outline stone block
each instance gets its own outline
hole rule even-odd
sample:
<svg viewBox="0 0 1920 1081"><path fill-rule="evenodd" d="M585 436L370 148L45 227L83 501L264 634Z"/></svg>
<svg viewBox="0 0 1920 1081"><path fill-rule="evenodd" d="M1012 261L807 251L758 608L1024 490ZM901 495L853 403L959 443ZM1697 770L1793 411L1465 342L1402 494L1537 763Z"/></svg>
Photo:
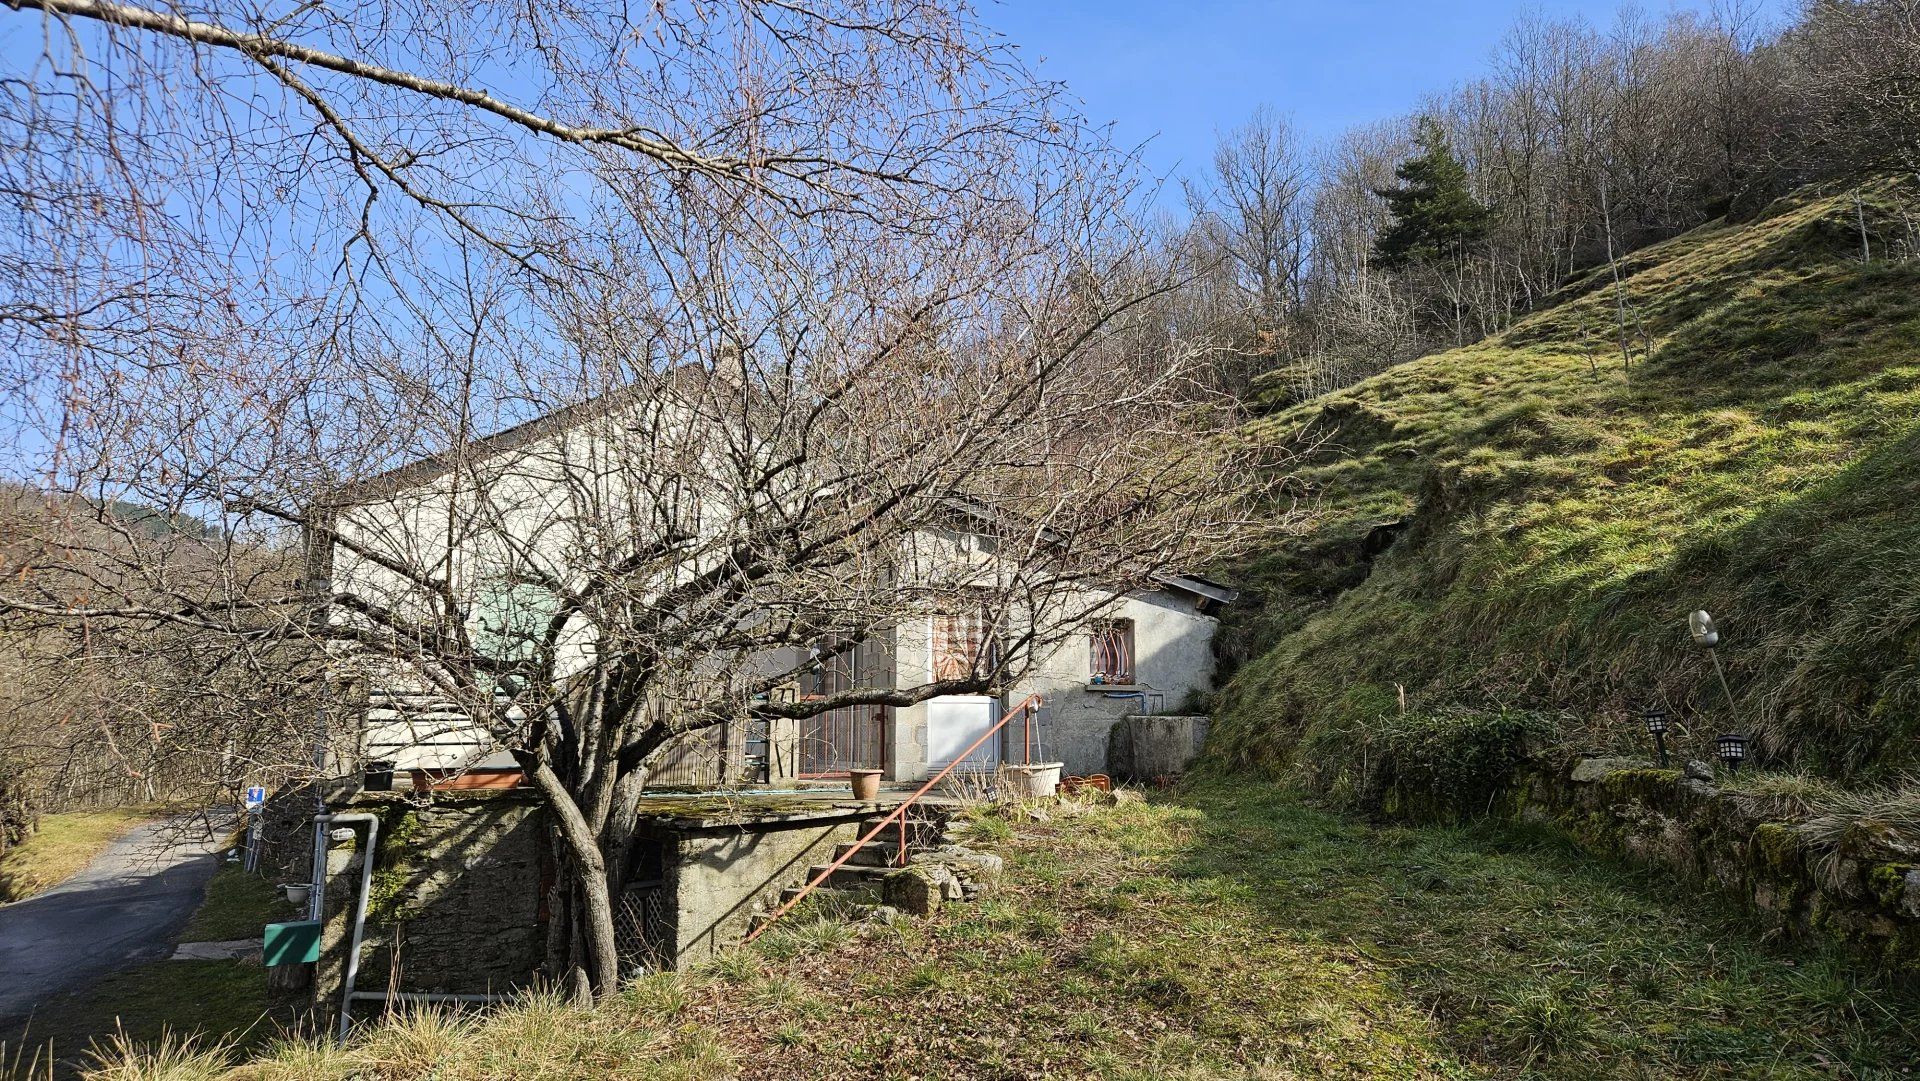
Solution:
<svg viewBox="0 0 1920 1081"><path fill-rule="evenodd" d="M1002 857L989 853L976 853L970 852L953 860L953 866L959 874L978 883L993 883L999 880L1004 870L1004 861Z"/></svg>
<svg viewBox="0 0 1920 1081"><path fill-rule="evenodd" d="M1620 757L1598 757L1594 758L1583 758L1575 763L1569 777L1572 782L1585 784L1598 782L1610 773L1648 768L1649 763L1639 759Z"/></svg>
<svg viewBox="0 0 1920 1081"><path fill-rule="evenodd" d="M1114 724L1109 734L1108 760L1110 773L1119 778L1142 781L1181 775L1200 753L1210 726L1210 719L1203 716L1128 716Z"/></svg>
<svg viewBox="0 0 1920 1081"><path fill-rule="evenodd" d="M951 870L938 863L914 865L894 872L885 877L882 893L886 904L913 915L924 917L936 913L948 898L949 885L953 887L957 899L959 884Z"/></svg>

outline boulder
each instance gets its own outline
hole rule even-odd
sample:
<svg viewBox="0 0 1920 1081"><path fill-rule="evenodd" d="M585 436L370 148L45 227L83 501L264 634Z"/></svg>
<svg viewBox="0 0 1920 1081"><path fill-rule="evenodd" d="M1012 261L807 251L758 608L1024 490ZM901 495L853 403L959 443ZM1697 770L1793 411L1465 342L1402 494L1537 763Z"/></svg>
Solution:
<svg viewBox="0 0 1920 1081"><path fill-rule="evenodd" d="M883 881L883 900L888 905L916 916L925 917L937 912L947 898L950 885L956 898L959 893L959 883L951 870L939 863L920 863L892 872Z"/></svg>
<svg viewBox="0 0 1920 1081"><path fill-rule="evenodd" d="M993 883L999 880L1004 870L1004 861L1002 857L989 853L969 852L954 859L951 865L959 876L976 883Z"/></svg>

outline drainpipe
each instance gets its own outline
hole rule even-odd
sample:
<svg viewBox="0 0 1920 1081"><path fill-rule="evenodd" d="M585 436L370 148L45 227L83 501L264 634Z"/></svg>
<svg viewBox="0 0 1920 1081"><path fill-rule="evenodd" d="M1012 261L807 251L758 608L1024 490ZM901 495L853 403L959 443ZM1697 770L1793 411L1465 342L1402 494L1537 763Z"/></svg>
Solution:
<svg viewBox="0 0 1920 1081"><path fill-rule="evenodd" d="M319 921L324 919L324 901L326 886L327 825L326 782L328 762L329 725L327 707L323 706L314 710L312 738L314 824L311 884L309 896L309 919ZM317 610L317 630L323 640L331 609L332 583L331 578L315 576L307 581L308 595L313 598L326 597L330 603ZM313 568L314 551L308 548L309 569ZM315 538L309 527L306 539L310 545Z"/></svg>
<svg viewBox="0 0 1920 1081"><path fill-rule="evenodd" d="M357 977L379 827L378 816L365 812L316 815L316 835L320 842L316 852L316 881L324 881L327 834L334 823L363 822L368 828L366 847L363 851L360 890L354 906L349 947L343 984L338 1036L343 1042L350 1026L350 1007L355 998L354 988ZM316 906L320 899L316 890Z"/></svg>

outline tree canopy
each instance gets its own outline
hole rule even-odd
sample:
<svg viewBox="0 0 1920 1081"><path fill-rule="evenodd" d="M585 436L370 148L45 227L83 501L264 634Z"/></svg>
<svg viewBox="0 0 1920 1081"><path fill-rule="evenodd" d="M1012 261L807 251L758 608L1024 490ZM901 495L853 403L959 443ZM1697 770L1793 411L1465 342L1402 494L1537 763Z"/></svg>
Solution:
<svg viewBox="0 0 1920 1081"><path fill-rule="evenodd" d="M1393 219L1373 244L1376 257L1383 268L1394 269L1417 263L1459 259L1486 238L1490 220L1489 211L1471 194L1468 169L1454 154L1444 129L1431 117L1420 118L1413 140L1420 153L1402 163L1394 172L1401 185L1374 190L1388 205Z"/></svg>

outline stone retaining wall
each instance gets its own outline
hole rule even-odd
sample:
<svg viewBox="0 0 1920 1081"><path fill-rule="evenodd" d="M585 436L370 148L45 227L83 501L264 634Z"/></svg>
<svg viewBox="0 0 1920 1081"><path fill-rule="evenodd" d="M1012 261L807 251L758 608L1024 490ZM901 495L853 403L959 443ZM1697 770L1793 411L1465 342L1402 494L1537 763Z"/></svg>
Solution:
<svg viewBox="0 0 1920 1081"><path fill-rule="evenodd" d="M1902 837L1886 825L1864 820L1849 827L1835 847L1816 849L1794 822L1771 820L1751 809L1751 803L1703 778L1629 759L1578 758L1561 766L1534 772L1517 795L1517 809L1522 818L1550 823L1567 832L1589 851L1663 869L1732 894L1773 924L1795 934L1827 936L1859 947L1900 969L1920 975L1920 838Z"/></svg>
<svg viewBox="0 0 1920 1081"><path fill-rule="evenodd" d="M663 880L657 963L675 968L698 962L741 940L755 914L776 907L782 889L806 881L809 865L831 861L835 844L854 841L871 806L857 805L842 809L823 808L820 812L755 822L647 821L641 831L660 845Z"/></svg>
<svg viewBox="0 0 1920 1081"><path fill-rule="evenodd" d="M356 990L455 993L502 993L530 984L545 956L544 883L551 881L543 811L538 796L524 789L489 792L437 792L431 806L418 806L404 793L361 793L336 812L375 812L381 820ZM339 1005L354 904L358 897L365 825L354 824L354 839L330 846L320 960L315 972L314 1001L323 1016L333 1016ZM379 1003L359 1003L355 1016L378 1014Z"/></svg>

